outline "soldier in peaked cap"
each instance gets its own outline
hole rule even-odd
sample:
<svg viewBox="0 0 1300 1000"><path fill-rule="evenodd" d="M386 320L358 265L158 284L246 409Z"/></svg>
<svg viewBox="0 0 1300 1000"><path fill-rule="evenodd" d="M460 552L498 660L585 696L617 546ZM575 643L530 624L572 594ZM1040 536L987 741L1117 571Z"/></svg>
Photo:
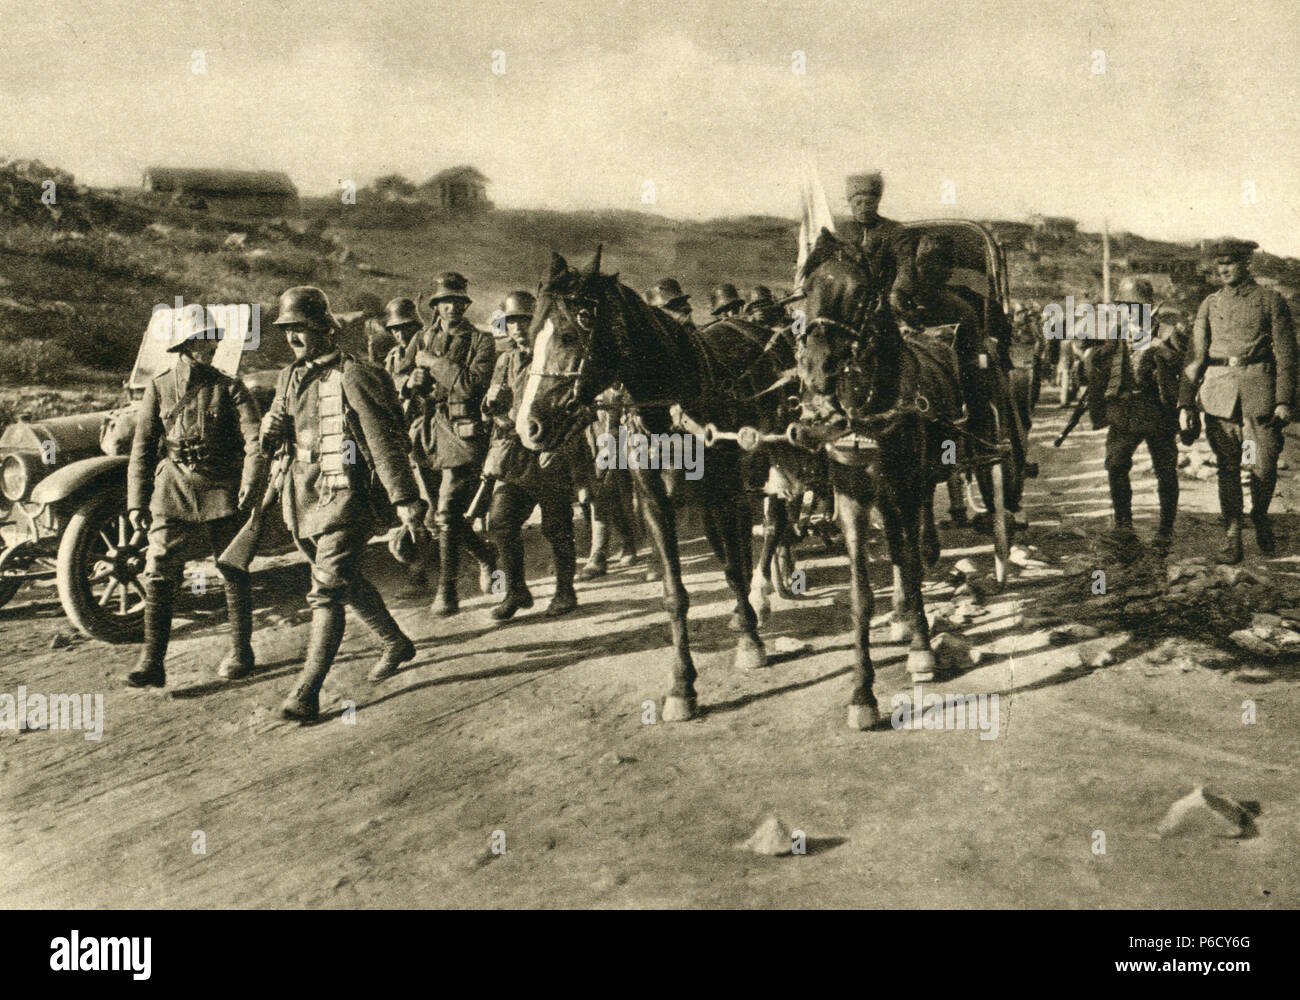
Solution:
<svg viewBox="0 0 1300 1000"><path fill-rule="evenodd" d="M713 290L710 298L711 314L718 318L724 318L735 315L739 315L744 305L744 301L740 296L735 285L730 283L724 283Z"/></svg>
<svg viewBox="0 0 1300 1000"><path fill-rule="evenodd" d="M220 555L240 528L239 511L254 502L265 469L257 443L260 412L245 384L211 366L222 332L209 310L193 306L200 314L186 336L168 350L181 354L174 366L151 379L140 402L128 470L128 517L134 529L148 531L147 561L141 578L145 592L144 645L137 666L125 679L130 686L165 686L164 658L169 642L174 594L182 573L186 543L193 533L204 533L214 555ZM251 641L251 584L249 574L222 567L232 649L217 669L224 680L246 676L255 665Z"/></svg>
<svg viewBox="0 0 1300 1000"><path fill-rule="evenodd" d="M679 283L674 278L665 278L652 287L647 296L647 300L650 305L662 309L680 323L694 329L695 324L692 318L689 296L684 293Z"/></svg>
<svg viewBox="0 0 1300 1000"><path fill-rule="evenodd" d="M344 635L345 605L350 605L382 644L381 654L370 673L370 681L382 681L417 654L414 645L393 619L377 589L361 574L360 559L372 534L382 520L382 504L395 505L401 523L414 539L423 536L424 507L409 462L409 444L396 394L383 370L342 351L334 341L338 325L323 290L299 285L282 293L275 325L282 329L296 360L280 373L273 402L261 424L261 450L267 456L287 447L290 458L283 490L283 517L297 545L311 562L311 587L306 598L312 614L306 658L295 688L280 708L283 717L311 722L319 713L319 693Z"/></svg>
<svg viewBox="0 0 1300 1000"><path fill-rule="evenodd" d="M1153 317L1150 331L1132 330L1128 323L1116 339L1102 339L1085 354L1090 415L1094 428L1107 428L1105 462L1113 511L1115 540L1122 545L1133 540L1130 473L1133 455L1139 444L1146 443L1157 483L1159 522L1152 546L1158 552L1167 552L1171 542L1179 494L1177 471L1178 404L1182 390L1183 346L1169 332L1162 337L1158 319ZM1116 297L1120 303L1151 307L1154 291L1151 282L1126 275L1119 284ZM1188 445L1195 439L1188 433L1183 440Z"/></svg>
<svg viewBox="0 0 1300 1000"><path fill-rule="evenodd" d="M493 336L470 323L463 314L470 303L466 277L451 271L442 273L429 303L437 312L433 321L415 340L414 366L405 384L410 394L419 401L420 412L411 428L421 479L431 508L439 542L441 563L439 586L431 611L439 616L455 615L459 609L457 586L461 547L467 548L480 561L480 587L487 593L496 567L496 553L465 523L464 515L476 489L489 438L479 409L493 372L496 352Z"/></svg>
<svg viewBox="0 0 1300 1000"><path fill-rule="evenodd" d="M1196 405L1205 415L1206 436L1217 459L1219 501L1226 534L1219 560L1232 565L1242 559L1241 533L1243 506L1239 471L1244 463L1248 466L1252 505L1251 516L1261 554L1272 554L1276 543L1267 511L1276 485L1277 464L1283 444L1282 428L1291 420L1297 370L1297 348L1291 315L1285 299L1276 291L1259 286L1249 272L1249 259L1257 243L1227 238L1208 248L1224 286L1207 297L1201 304L1196 317L1185 372L1188 385L1180 402L1180 427L1191 428Z"/></svg>
<svg viewBox="0 0 1300 1000"><path fill-rule="evenodd" d="M542 532L552 548L556 573L556 592L545 613L547 617L559 617L578 606L574 585L576 561L571 498L570 454L547 456L548 465L542 466L542 457L521 445L514 423L518 404L523 395L531 357L529 331L536 299L526 291L516 291L507 296L500 308L513 346L498 358L490 386L483 400L483 413L494 422L493 438L484 471L501 480L492 497L489 521L505 577L506 591L503 601L492 610L492 617L503 622L534 603L524 576L524 548L520 530L536 508L541 506ZM578 438L577 445L586 448Z"/></svg>

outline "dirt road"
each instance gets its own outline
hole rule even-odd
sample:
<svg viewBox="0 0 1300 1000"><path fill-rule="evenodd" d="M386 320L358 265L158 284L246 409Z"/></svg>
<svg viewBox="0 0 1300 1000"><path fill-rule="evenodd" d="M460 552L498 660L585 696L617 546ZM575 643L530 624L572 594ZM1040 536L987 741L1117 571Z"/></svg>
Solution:
<svg viewBox="0 0 1300 1000"><path fill-rule="evenodd" d="M118 684L135 651L78 639L52 651L51 639L70 630L48 591L0 610L0 692L103 693L103 738L65 730L0 733L0 904L7 906L321 907L438 906L1294 907L1300 904L1300 802L1296 777L1300 672L1294 667L1173 655L1156 640L1111 634L1066 647L1053 646L1035 614L1072 615L1073 607L1037 596L1077 565L1083 541L1061 533L1056 510L1102 525L1108 510L1099 434L1080 427L1059 452L1049 447L1066 412L1042 406L1033 434L1042 473L1027 492L1031 542L1047 566L1025 569L961 632L985 654L980 664L925 687L944 694L999 694L995 739L972 729L892 729L856 734L844 726L850 656L843 560L807 549L808 597L778 604L766 634L771 666L745 675L731 667L730 601L719 567L698 537L684 547L703 717L687 724L646 724L645 702L661 699L670 679L660 586L627 569L580 588L580 613L550 624L531 613L498 627L477 595L454 620L431 620L421 599L391 602L421 651L415 664L377 687L366 683L371 639L353 618L322 700L329 719L306 729L276 720L305 641L304 567L290 564L259 574L255 643L261 667L251 680L223 686L212 675L223 648L220 596L209 594L175 632L166 693L129 692ZM1200 784L1262 806L1254 838L1157 837L1154 827L1171 803ZM1212 483L1186 481L1175 557L1208 553L1217 542ZM807 854L770 859L735 849L769 812L807 836ZM881 711L913 688L884 627L875 631ZM990 568L990 547L974 532L943 529L945 552L934 581L965 555ZM1155 488L1142 462L1134 496L1142 535L1150 536ZM551 589L536 533L528 539L539 611ZM888 564L876 562L880 613L887 608ZM1295 556L1267 561L1276 577L1296 574ZM1275 510L1300 501L1288 472ZM1282 513L1278 527L1300 544L1300 519ZM1090 668L1102 648L1120 648L1120 662ZM930 584L929 599L942 602L951 585ZM374 546L375 574L392 562ZM379 578L387 594L400 586L392 574Z"/></svg>

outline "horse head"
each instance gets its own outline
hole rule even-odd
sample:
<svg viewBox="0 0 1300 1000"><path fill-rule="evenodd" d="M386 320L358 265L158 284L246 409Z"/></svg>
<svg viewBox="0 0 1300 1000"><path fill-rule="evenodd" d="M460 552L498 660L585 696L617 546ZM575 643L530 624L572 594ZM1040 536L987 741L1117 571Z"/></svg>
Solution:
<svg viewBox="0 0 1300 1000"><path fill-rule="evenodd" d="M802 382L818 396L833 396L856 407L867 402L882 375L892 375L894 364L890 349L897 344L898 332L882 302L882 283L860 250L823 229L799 274L805 296L802 329L796 324L798 371Z"/></svg>
<svg viewBox="0 0 1300 1000"><path fill-rule="evenodd" d="M516 427L523 445L534 451L556 450L577 427L593 418L590 409L597 395L618 380L623 350L617 339L618 320L608 314L619 311L617 275L600 274L601 247L583 269L571 268L563 257L554 253L548 278L541 284L530 336L533 347L531 365L516 417Z"/></svg>

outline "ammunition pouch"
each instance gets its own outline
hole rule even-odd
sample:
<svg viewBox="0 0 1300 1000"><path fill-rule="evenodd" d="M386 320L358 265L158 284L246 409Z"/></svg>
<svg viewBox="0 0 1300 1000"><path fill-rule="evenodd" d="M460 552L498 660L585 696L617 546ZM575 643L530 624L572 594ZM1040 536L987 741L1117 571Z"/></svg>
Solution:
<svg viewBox="0 0 1300 1000"><path fill-rule="evenodd" d="M175 462L193 468L211 461L215 457L211 446L205 441L201 439L183 439L179 440L166 440L165 445L165 452L167 457Z"/></svg>

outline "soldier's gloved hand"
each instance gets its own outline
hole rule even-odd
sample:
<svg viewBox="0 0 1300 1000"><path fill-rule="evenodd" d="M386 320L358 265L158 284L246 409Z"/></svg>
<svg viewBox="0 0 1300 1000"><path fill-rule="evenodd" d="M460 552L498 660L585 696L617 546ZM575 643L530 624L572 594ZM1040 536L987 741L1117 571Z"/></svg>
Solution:
<svg viewBox="0 0 1300 1000"><path fill-rule="evenodd" d="M1195 414L1192 409L1185 407L1179 410L1179 424L1180 430L1189 433L1193 430Z"/></svg>
<svg viewBox="0 0 1300 1000"><path fill-rule="evenodd" d="M264 450L272 451L284 441L288 431L288 418L281 410L269 410L263 418L260 429L261 443Z"/></svg>
<svg viewBox="0 0 1300 1000"><path fill-rule="evenodd" d="M1279 404L1275 406L1273 415L1274 423L1280 428L1284 427L1291 422L1291 411L1289 406L1285 404Z"/></svg>
<svg viewBox="0 0 1300 1000"><path fill-rule="evenodd" d="M133 530L137 532L147 532L150 521L150 516L148 510L136 508L128 511L128 520Z"/></svg>

